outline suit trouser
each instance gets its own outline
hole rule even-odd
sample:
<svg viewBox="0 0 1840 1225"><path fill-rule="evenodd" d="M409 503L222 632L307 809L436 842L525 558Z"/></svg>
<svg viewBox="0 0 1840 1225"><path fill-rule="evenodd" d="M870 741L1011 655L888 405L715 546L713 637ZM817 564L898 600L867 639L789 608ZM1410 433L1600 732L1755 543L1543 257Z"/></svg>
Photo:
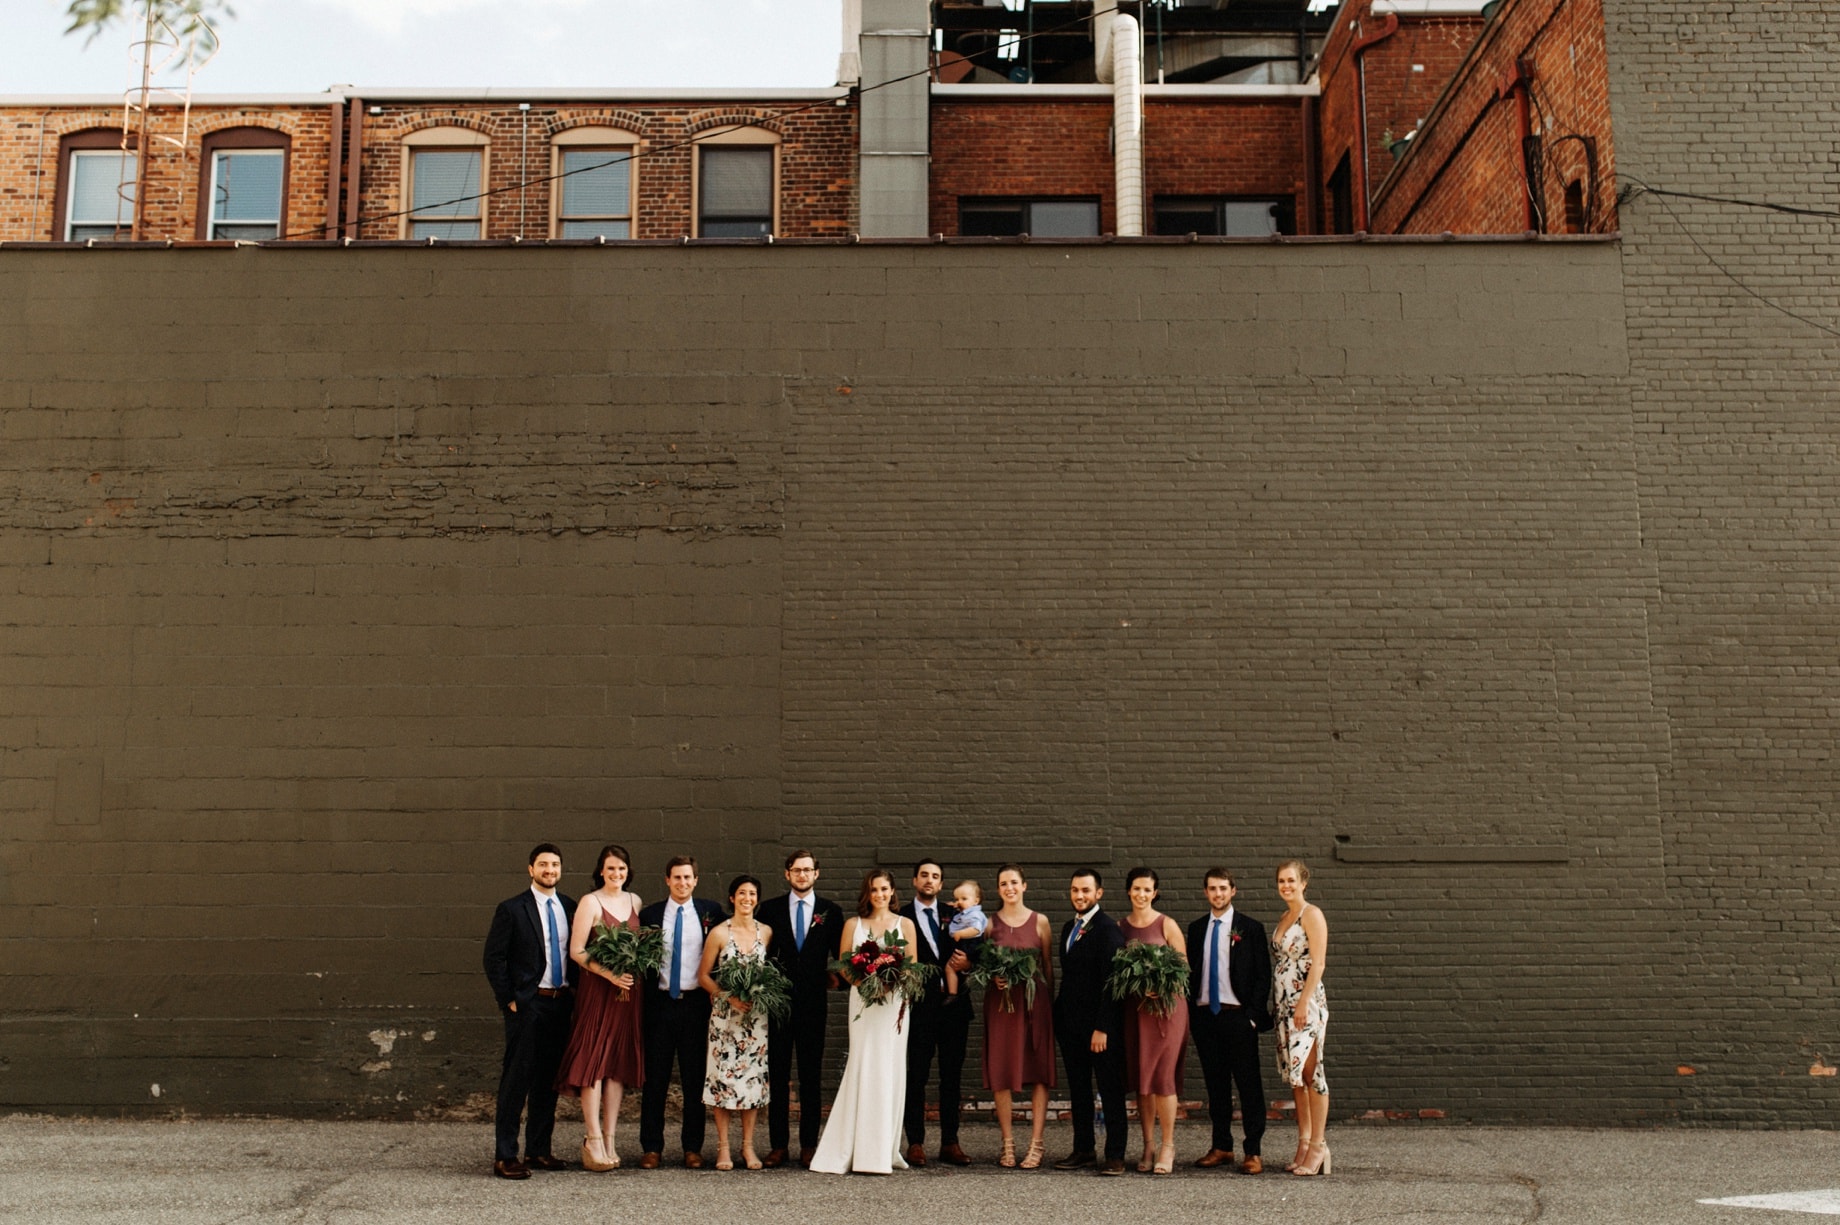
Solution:
<svg viewBox="0 0 1840 1225"><path fill-rule="evenodd" d="M1126 1074L1124 1044L1121 1038L1109 1041L1104 1052L1091 1052L1092 1028L1087 1025L1068 1028L1057 1027L1057 1037L1067 1072L1073 1133L1073 1153L1095 1152L1094 1099L1095 1081L1105 1120L1104 1158L1108 1161L1124 1157L1127 1129L1126 1106Z"/></svg>
<svg viewBox="0 0 1840 1225"><path fill-rule="evenodd" d="M1261 1037L1243 1009L1225 1008L1217 1015L1204 1006L1190 1006L1190 1029L1201 1061L1212 1127L1212 1148L1231 1152L1232 1091L1237 1087L1244 1135L1244 1151L1247 1156L1259 1155L1266 1124L1266 1100L1262 1082Z"/></svg>
<svg viewBox="0 0 1840 1225"><path fill-rule="evenodd" d="M789 1106L793 1064L796 1055L800 1108L799 1147L807 1153L817 1150L821 1125L822 1069L828 1013L828 995L822 988L797 987L794 992L793 1010L787 1022L769 1028L769 1074L770 1096L768 1111L770 1149L788 1149L790 1134Z"/></svg>
<svg viewBox="0 0 1840 1225"><path fill-rule="evenodd" d="M556 997L535 996L514 1011L504 1011L505 1047L495 1113L496 1153L497 1160L515 1160L519 1157L518 1141L520 1117L528 1106L524 1153L530 1157L550 1156L558 1093L554 1086L569 1032L572 1001L571 995Z"/></svg>
<svg viewBox="0 0 1840 1225"><path fill-rule="evenodd" d="M939 1066L939 1088L940 1144L957 1145L962 1102L961 1083L972 1013L967 997L948 1005L942 995L934 995L915 1006L911 1013L911 1028L907 1053L907 1082L904 1112L904 1130L909 1145L924 1145L926 1088L935 1055Z"/></svg>
<svg viewBox="0 0 1840 1225"><path fill-rule="evenodd" d="M709 996L701 989L686 990L674 1001L665 990L648 989L644 1017L644 1081L641 1093L640 1141L643 1152L663 1153L666 1099L674 1064L683 1092L684 1105L681 1137L684 1153L701 1152L705 1136L706 1110L703 1102L711 1005Z"/></svg>

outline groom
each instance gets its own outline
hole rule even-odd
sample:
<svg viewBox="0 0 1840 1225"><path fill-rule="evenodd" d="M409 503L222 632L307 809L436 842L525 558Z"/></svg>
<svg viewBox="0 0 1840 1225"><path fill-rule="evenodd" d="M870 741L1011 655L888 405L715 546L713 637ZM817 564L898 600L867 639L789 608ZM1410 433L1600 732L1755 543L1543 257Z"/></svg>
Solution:
<svg viewBox="0 0 1840 1225"><path fill-rule="evenodd" d="M762 1163L771 1169L785 1163L790 1136L789 1103L793 1059L797 1057L800 1110L800 1164L808 1169L818 1146L821 1120L822 1067L831 977L828 967L838 948L844 913L836 903L815 895L819 864L811 851L801 848L786 856L784 872L790 892L762 903L756 918L773 932L767 955L792 981L792 1012L786 1022L769 1024L769 1136L771 1149Z"/></svg>
<svg viewBox="0 0 1840 1225"><path fill-rule="evenodd" d="M1124 1011L1122 1003L1109 998L1104 986L1115 955L1126 942L1118 923L1099 906L1103 893L1101 874L1094 868L1079 868L1071 875L1069 893L1075 916L1062 929L1057 950L1060 967L1060 985L1053 1011L1056 1033L1068 1075L1073 1132L1073 1152L1055 1164L1055 1169L1068 1170L1097 1165L1101 1175L1123 1175L1126 1132L1126 1074L1124 1040ZM1094 1081L1105 1118L1105 1143L1103 1160L1095 1153Z"/></svg>
<svg viewBox="0 0 1840 1225"><path fill-rule="evenodd" d="M925 1100L930 1068L936 1054L940 1071L939 1097L940 1159L952 1165L969 1166L970 1160L958 1143L961 1102L961 1079L972 1015L968 993L949 1004L943 984L943 964L955 956L959 962L954 968L962 973L970 968L967 958L955 950L945 931L951 916L940 897L943 886L943 868L930 857L914 865L913 900L899 909L900 915L913 921L916 929L916 957L923 964L940 968L927 982L923 998L913 1002L908 1046L904 1128L908 1146L905 1158L909 1166L924 1167Z"/></svg>

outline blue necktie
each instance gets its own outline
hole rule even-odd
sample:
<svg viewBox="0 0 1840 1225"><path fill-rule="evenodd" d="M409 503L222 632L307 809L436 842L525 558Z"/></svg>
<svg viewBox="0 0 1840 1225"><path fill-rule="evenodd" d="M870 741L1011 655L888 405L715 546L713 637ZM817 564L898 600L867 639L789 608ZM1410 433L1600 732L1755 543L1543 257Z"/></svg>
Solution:
<svg viewBox="0 0 1840 1225"><path fill-rule="evenodd" d="M1220 918L1215 918L1210 927L1207 956L1208 962L1208 1001L1211 1014L1219 1015L1222 1007L1220 1000L1218 959Z"/></svg>
<svg viewBox="0 0 1840 1225"><path fill-rule="evenodd" d="M934 908L928 906L925 911L928 920L929 940L932 945L935 958L940 955L941 934Z"/></svg>
<svg viewBox="0 0 1840 1225"><path fill-rule="evenodd" d="M795 946L801 952L806 935L805 901L801 899L795 902L796 909L795 920Z"/></svg>
<svg viewBox="0 0 1840 1225"><path fill-rule="evenodd" d="M562 957L561 938L558 920L559 907L554 897L547 899L546 914L550 938L550 968L553 988L560 989L566 985Z"/></svg>
<svg viewBox="0 0 1840 1225"><path fill-rule="evenodd" d="M677 911L673 927L673 941L670 965L669 994L673 1000L681 998L680 975L683 940L685 907L680 906Z"/></svg>
<svg viewBox="0 0 1840 1225"><path fill-rule="evenodd" d="M1066 943L1065 951L1070 953L1082 929L1082 919L1076 916L1069 931Z"/></svg>

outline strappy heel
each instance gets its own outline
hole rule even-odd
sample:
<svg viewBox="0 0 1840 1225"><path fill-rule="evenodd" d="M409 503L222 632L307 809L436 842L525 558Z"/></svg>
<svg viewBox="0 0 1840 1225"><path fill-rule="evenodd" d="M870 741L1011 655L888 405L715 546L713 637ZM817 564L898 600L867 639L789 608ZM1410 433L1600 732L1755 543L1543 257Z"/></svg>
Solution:
<svg viewBox="0 0 1840 1225"><path fill-rule="evenodd" d="M1017 1164L1013 1139L1005 1139L1002 1143L1001 1151L998 1161L998 1165L1003 1168L1010 1169L1016 1168Z"/></svg>
<svg viewBox="0 0 1840 1225"><path fill-rule="evenodd" d="M1020 1168L1031 1170L1039 1168L1045 1155L1045 1147L1041 1141L1032 1140L1025 1156L1020 1163Z"/></svg>
<svg viewBox="0 0 1840 1225"><path fill-rule="evenodd" d="M1288 1172L1293 1171L1307 1160L1311 1145L1307 1139L1300 1139L1295 1155L1283 1168Z"/></svg>
<svg viewBox="0 0 1840 1225"><path fill-rule="evenodd" d="M1295 1176L1325 1176L1331 1174L1331 1154L1326 1144L1319 1142L1311 1146L1309 1160L1294 1167L1291 1172Z"/></svg>
<svg viewBox="0 0 1840 1225"><path fill-rule="evenodd" d="M1167 1175L1172 1173L1175 1159L1175 1152L1173 1143L1163 1145L1159 1151L1158 1158L1153 1167L1152 1172L1157 1175Z"/></svg>
<svg viewBox="0 0 1840 1225"><path fill-rule="evenodd" d="M715 1165L715 1169L719 1171L732 1171L734 1167L733 1159L729 1152L725 1151L717 1158Z"/></svg>

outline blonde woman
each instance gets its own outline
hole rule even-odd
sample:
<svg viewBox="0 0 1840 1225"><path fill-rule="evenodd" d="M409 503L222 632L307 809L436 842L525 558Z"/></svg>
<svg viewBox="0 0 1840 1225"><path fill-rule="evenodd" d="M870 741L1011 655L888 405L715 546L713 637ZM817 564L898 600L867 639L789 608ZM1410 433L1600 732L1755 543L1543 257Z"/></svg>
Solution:
<svg viewBox="0 0 1840 1225"><path fill-rule="evenodd" d="M1305 900L1310 870L1301 860L1284 861L1276 871L1276 889L1288 908L1275 926L1272 940L1277 1052L1280 1069L1292 1088L1300 1135L1298 1151L1290 1172L1297 1176L1328 1175L1331 1171L1331 1154L1324 1137L1330 1095L1323 1069L1324 1040L1329 1013L1323 979L1327 960L1328 928L1321 909Z"/></svg>

